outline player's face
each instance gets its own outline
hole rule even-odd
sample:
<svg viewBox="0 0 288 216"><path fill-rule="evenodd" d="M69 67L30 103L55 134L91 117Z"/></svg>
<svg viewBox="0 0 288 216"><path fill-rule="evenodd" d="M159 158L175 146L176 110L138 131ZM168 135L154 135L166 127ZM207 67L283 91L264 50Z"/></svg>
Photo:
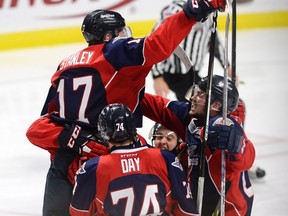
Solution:
<svg viewBox="0 0 288 216"><path fill-rule="evenodd" d="M196 86L193 88L193 92L192 90L190 99L191 103L191 107L189 113L190 115L195 116L200 116L204 115L205 111L206 95L207 94Z"/></svg>
<svg viewBox="0 0 288 216"><path fill-rule="evenodd" d="M160 148L162 149L171 151L172 150L177 146L177 135L173 131L166 129L159 129L156 134L154 144L156 148Z"/></svg>
<svg viewBox="0 0 288 216"><path fill-rule="evenodd" d="M130 27L126 26L125 27L116 29L114 33L115 33L116 37L121 37L119 38L128 37L132 37L132 33ZM103 41L104 42L110 41L113 37L113 33L111 31L108 31L104 34Z"/></svg>
<svg viewBox="0 0 288 216"><path fill-rule="evenodd" d="M126 26L122 28L120 28L115 30L116 37L132 37L132 33L130 27Z"/></svg>

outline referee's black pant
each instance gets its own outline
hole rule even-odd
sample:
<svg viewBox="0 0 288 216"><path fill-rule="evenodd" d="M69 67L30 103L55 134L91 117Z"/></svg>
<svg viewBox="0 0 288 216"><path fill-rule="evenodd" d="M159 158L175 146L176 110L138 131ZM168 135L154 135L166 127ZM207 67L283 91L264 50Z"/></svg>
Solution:
<svg viewBox="0 0 288 216"><path fill-rule="evenodd" d="M176 74L164 73L163 76L164 79L168 85L170 90L172 90L175 94L177 98L177 100L182 101L188 101L185 99L185 95L187 91L192 85L193 83L197 83L201 79L198 74L198 72L195 72L195 82L194 79L193 72L189 73L183 74Z"/></svg>

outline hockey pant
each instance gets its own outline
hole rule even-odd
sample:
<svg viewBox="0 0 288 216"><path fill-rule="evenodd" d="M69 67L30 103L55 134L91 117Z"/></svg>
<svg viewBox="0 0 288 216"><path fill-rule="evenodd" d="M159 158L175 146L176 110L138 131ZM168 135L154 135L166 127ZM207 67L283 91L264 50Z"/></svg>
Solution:
<svg viewBox="0 0 288 216"><path fill-rule="evenodd" d="M43 216L70 216L69 212L69 208L72 196L73 186L69 180L67 176L68 165L72 162L76 155L73 151L69 151L61 149L59 149L55 157L52 161L49 169L47 174L46 181L44 196L43 211Z"/></svg>

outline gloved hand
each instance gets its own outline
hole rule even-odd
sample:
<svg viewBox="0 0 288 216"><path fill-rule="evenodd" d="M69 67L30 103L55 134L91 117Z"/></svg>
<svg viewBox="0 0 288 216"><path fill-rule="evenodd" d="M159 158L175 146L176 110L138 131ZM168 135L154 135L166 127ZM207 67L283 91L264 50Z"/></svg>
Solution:
<svg viewBox="0 0 288 216"><path fill-rule="evenodd" d="M79 158L79 156L77 156L70 164L68 168L67 175L68 178L73 185L75 184L75 176L78 170L83 163Z"/></svg>
<svg viewBox="0 0 288 216"><path fill-rule="evenodd" d="M81 127L75 124L70 125L65 123L64 128L60 133L58 137L58 142L60 147L67 149L72 149L80 155L81 155L82 149L88 142L90 140L95 140L95 135L90 132L85 131L81 129Z"/></svg>
<svg viewBox="0 0 288 216"><path fill-rule="evenodd" d="M226 1L224 0L210 0L212 1L206 0L187 0L187 2L183 5L183 9L185 13L188 18L195 16L195 20L198 21L204 22L211 13L217 10L222 11L226 10L225 9Z"/></svg>
<svg viewBox="0 0 288 216"><path fill-rule="evenodd" d="M239 128L237 129L234 124L227 125L223 125L217 124L219 125L211 126L209 128L208 136L208 140L207 142L211 149L214 149L227 150L232 153L239 153L241 149L241 147L243 136L243 130Z"/></svg>
<svg viewBox="0 0 288 216"><path fill-rule="evenodd" d="M104 145L103 143L93 142L95 141L89 141L86 145L82 147L81 161L82 160L87 160L96 157L96 156L105 155L109 153L109 148Z"/></svg>

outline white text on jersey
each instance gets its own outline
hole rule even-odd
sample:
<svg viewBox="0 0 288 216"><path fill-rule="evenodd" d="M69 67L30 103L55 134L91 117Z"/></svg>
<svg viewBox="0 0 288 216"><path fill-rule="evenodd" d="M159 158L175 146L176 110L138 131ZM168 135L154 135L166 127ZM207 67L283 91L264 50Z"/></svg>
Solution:
<svg viewBox="0 0 288 216"><path fill-rule="evenodd" d="M78 52L71 56L67 58L61 62L59 70L61 70L69 66L77 65L82 64L88 64L93 54L93 52L88 52L84 51L82 52Z"/></svg>
<svg viewBox="0 0 288 216"><path fill-rule="evenodd" d="M121 162L122 172L125 173L131 172L140 171L140 159L138 158L128 158L126 159L121 159Z"/></svg>

